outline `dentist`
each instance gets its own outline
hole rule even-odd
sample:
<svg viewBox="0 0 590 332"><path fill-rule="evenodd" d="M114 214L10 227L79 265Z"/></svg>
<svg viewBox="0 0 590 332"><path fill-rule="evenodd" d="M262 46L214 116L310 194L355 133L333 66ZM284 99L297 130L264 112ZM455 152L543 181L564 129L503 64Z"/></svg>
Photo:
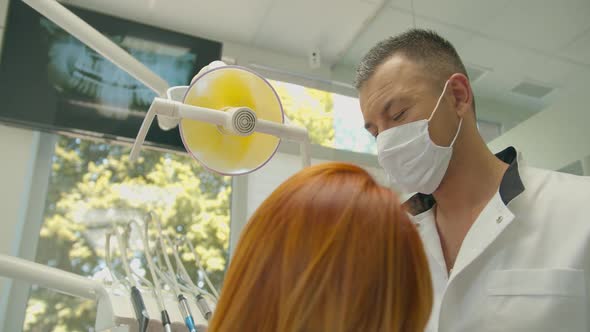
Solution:
<svg viewBox="0 0 590 332"><path fill-rule="evenodd" d="M407 193L418 192L407 203L425 246L433 279L435 301L427 331L453 332L492 331L590 331L590 309L588 292L590 287L590 219L582 208L590 202L590 178L570 175L525 166L515 148L509 147L495 155L489 150L477 129L474 97L465 68L455 49L448 41L431 31L414 29L380 42L369 51L358 66L356 81L365 127L377 140L379 162L388 174L395 188Z"/></svg>

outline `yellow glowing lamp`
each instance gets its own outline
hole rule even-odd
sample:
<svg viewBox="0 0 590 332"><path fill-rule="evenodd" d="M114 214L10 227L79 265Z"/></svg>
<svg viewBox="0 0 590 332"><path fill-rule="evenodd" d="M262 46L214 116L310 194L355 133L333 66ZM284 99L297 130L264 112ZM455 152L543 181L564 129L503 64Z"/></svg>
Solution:
<svg viewBox="0 0 590 332"><path fill-rule="evenodd" d="M257 169L262 166L273 156L279 145L280 139L276 136L255 132L257 122L263 120L279 124L284 124L284 115L280 100L268 81L248 69L234 66L226 66L211 70L197 78L188 89L183 99L184 104L219 110L223 112L234 112L230 128L206 122L193 120L188 118L181 119L179 126L183 143L187 151L204 166L219 173L230 175L243 174Z"/></svg>
<svg viewBox="0 0 590 332"><path fill-rule="evenodd" d="M284 123L285 118L280 100L277 93L266 79L249 69L238 66L221 66L209 70L200 75L189 87L174 87L167 90L167 98L155 98L143 122L131 152L131 160L135 160L153 119L157 116L159 126L166 130L179 125L182 141L187 151L206 168L224 175L239 175L251 172L263 166L276 152L281 139L295 140L301 144L302 162L304 168L310 164L309 145L309 137L306 129Z"/></svg>

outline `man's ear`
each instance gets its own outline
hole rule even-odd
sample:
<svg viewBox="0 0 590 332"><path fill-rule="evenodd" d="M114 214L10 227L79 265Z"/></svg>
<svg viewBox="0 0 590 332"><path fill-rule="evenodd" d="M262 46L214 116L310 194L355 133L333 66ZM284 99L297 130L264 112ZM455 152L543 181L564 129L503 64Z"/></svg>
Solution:
<svg viewBox="0 0 590 332"><path fill-rule="evenodd" d="M472 110L473 95L469 80L464 74L458 73L454 73L449 79L449 89L454 99L454 105L456 110L458 114L461 118L465 116L467 112Z"/></svg>

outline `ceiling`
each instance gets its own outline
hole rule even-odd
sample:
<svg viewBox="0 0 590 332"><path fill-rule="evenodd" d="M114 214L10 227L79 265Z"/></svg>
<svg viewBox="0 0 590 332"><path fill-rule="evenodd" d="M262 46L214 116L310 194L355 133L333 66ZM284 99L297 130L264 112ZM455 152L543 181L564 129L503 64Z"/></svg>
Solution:
<svg viewBox="0 0 590 332"><path fill-rule="evenodd" d="M473 83L476 96L494 99L526 110L540 110L550 104L554 95L571 81L580 82L579 76L590 69L590 0L522 0L518 1L500 0L384 0L219 0L213 1L191 0L70 0L64 2L190 34L227 42L237 43L290 56L305 58L314 49L321 53L322 66L339 65L354 68L365 52L378 41L414 26L434 29L453 43L470 71L484 73ZM531 97L516 93L511 90L523 82L553 91L542 97Z"/></svg>

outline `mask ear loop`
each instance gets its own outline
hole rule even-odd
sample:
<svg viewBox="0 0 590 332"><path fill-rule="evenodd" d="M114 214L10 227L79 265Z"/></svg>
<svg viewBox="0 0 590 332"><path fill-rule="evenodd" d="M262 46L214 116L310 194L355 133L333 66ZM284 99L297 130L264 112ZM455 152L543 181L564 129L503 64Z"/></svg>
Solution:
<svg viewBox="0 0 590 332"><path fill-rule="evenodd" d="M452 147L454 144L456 140L457 139L460 132L461 127L463 119L462 117L460 120L456 134L452 141L450 145Z"/></svg>
<svg viewBox="0 0 590 332"><path fill-rule="evenodd" d="M429 122L431 120L438 109L440 103L445 94L448 85L450 81L451 80L447 80L445 83L443 90L441 94L438 99L434 109L431 115L428 119Z"/></svg>
<svg viewBox="0 0 590 332"><path fill-rule="evenodd" d="M428 122L430 121L438 109L438 107L443 98L450 81L451 80L447 80L445 83L443 90L437 101L435 108L430 117L428 120ZM462 124L463 118L461 118L458 127L457 131L450 145L452 147L454 144L459 135Z"/></svg>

